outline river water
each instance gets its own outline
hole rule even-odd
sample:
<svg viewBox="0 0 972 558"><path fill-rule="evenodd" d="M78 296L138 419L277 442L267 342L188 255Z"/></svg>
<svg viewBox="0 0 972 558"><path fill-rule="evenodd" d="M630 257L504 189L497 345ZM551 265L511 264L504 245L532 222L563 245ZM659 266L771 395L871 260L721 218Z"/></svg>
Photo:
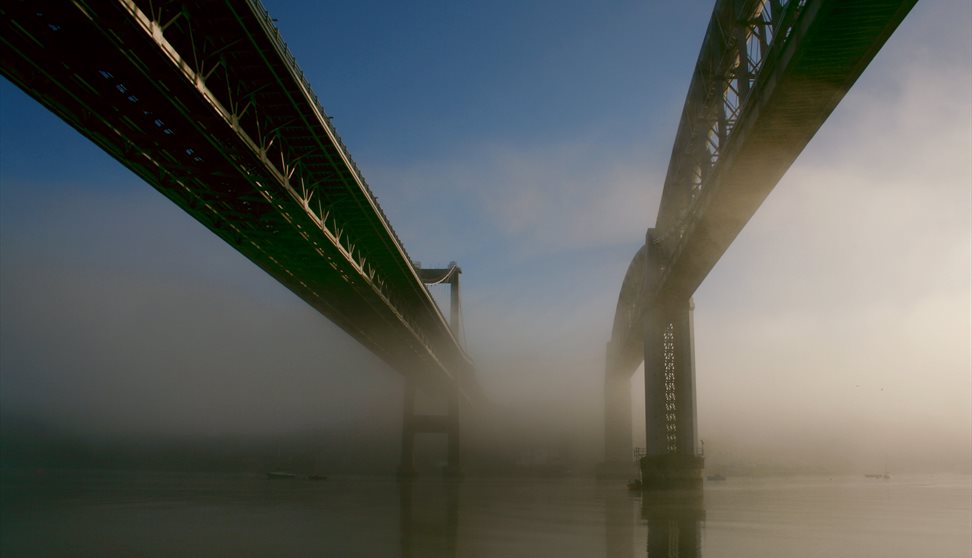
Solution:
<svg viewBox="0 0 972 558"><path fill-rule="evenodd" d="M906 476L885 480L845 477L731 478L723 482L707 483L701 495L649 496L629 493L622 483L584 479L465 479L460 483L428 478L405 484L381 478L332 478L326 481L270 480L256 476L99 472L4 472L0 478L0 555L6 558L21 556L288 556L368 557L722 557L914 557L969 558L972 554L972 476Z"/></svg>

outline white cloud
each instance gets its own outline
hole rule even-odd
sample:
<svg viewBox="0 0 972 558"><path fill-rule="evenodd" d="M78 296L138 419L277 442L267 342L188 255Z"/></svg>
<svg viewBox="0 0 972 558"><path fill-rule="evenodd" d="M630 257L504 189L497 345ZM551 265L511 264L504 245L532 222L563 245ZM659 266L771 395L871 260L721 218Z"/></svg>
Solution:
<svg viewBox="0 0 972 558"><path fill-rule="evenodd" d="M854 88L733 245L696 296L702 425L714 430L729 417L756 425L760 417L773 416L792 429L838 429L851 439L899 437L896 451L905 452L934 440L967 452L972 432L972 117L970 68L937 63L919 55L905 65L893 58L881 60Z"/></svg>
<svg viewBox="0 0 972 558"><path fill-rule="evenodd" d="M488 239L502 244L507 255L524 258L628 244L641 238L652 220L658 203L664 169L654 168L644 155L648 149L644 146L621 153L612 153L599 146L578 140L549 145L523 147L479 146L470 148L454 159L413 163L404 168L377 168L368 173L384 201L410 251L433 252L438 248L454 252L468 250L468 245L479 246ZM457 239L450 243L443 235Z"/></svg>
<svg viewBox="0 0 972 558"><path fill-rule="evenodd" d="M629 243L642 237L653 217L659 200L664 169L651 168L641 152L634 150L624 156L584 144L568 144L535 151L507 151L494 156L491 163L497 185L483 200L498 231L527 245L529 252L573 251Z"/></svg>

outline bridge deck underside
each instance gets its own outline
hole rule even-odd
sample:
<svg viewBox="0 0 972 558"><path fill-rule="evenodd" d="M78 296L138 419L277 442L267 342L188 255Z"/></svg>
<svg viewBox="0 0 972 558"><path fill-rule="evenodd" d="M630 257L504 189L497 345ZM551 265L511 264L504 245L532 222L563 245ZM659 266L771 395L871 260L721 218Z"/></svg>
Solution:
<svg viewBox="0 0 972 558"><path fill-rule="evenodd" d="M122 163L402 373L441 384L467 372L468 361L351 160L259 7L250 2L121 2L104 3L6 2L2 8L3 74Z"/></svg>
<svg viewBox="0 0 972 558"><path fill-rule="evenodd" d="M720 49L709 44L726 22L718 20L718 8L711 24L684 110L655 230L664 263L635 298L622 296L619 300L618 315L625 314L631 318L616 321L613 339L619 373L630 375L643 359L643 316L651 304L688 300L804 148L912 7L916 0L884 0L865 2L821 0L801 6L806 16L793 29L772 64L755 77L749 97L713 168L709 171L691 208L685 207L688 202L687 184L672 178L699 155L685 140L693 127L699 127L701 92L721 87L725 77L711 75L707 69L719 65L706 57ZM732 1L722 1L720 6L732 5Z"/></svg>
<svg viewBox="0 0 972 558"><path fill-rule="evenodd" d="M657 292L658 296L684 299L693 293L860 75L907 13L913 2L887 0L864 2L810 2L807 7L816 6L820 10L805 26L794 30L795 37L787 44L780 61L780 69L758 79L750 102L714 172L710 184L704 188L697 217L691 222L681 243L675 247L672 262ZM659 224L669 219L664 207L660 209Z"/></svg>

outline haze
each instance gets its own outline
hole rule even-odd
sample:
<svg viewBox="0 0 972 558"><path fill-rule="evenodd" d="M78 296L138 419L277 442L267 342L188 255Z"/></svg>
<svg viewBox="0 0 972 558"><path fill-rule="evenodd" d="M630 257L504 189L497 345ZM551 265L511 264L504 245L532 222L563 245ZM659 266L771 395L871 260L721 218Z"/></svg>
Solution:
<svg viewBox="0 0 972 558"><path fill-rule="evenodd" d="M465 11L446 5L329 8L265 2L413 259L433 267L455 259L461 266L466 339L488 398L523 431L524 446L562 448L583 469L599 459L604 350L624 270L654 219L680 110L711 8L708 3L659 6L631 3L603 12L588 6L497 5ZM868 471L888 465L900 471L972 471L972 34L967 1L920 2L839 106L694 296L700 430L711 463L774 471ZM364 439L394 466L401 409L401 377L89 142L4 80L0 87L0 425L8 441L16 427L78 439L192 440L222 438L269 445L303 432L326 431L349 447ZM634 378L635 445L643 445L641 374ZM322 33L319 26L339 20L342 28Z"/></svg>

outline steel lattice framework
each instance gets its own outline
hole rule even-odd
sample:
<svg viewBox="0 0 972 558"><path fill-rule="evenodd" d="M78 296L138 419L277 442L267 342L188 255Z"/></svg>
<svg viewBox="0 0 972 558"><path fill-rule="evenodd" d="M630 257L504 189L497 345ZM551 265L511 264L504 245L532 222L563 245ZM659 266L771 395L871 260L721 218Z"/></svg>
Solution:
<svg viewBox="0 0 972 558"><path fill-rule="evenodd" d="M413 266L402 245L264 8L255 0L117 0L31 1L9 0L0 5L0 69L3 75L91 140L406 376L438 385L457 386L466 397L477 393L470 362Z"/></svg>
<svg viewBox="0 0 972 558"><path fill-rule="evenodd" d="M652 301L687 300L700 284L917 0L720 0L716 3L690 84L672 152L655 227L646 239L651 257L643 246L631 263L619 297L611 344L620 373L629 374L642 362L642 317Z"/></svg>
<svg viewBox="0 0 972 558"><path fill-rule="evenodd" d="M674 324L668 323L663 334L663 353L664 367L663 376L664 384L663 388L664 394L664 423L666 435L666 450L670 453L676 453L678 449L678 420L677 413L678 409L676 379L676 357Z"/></svg>
<svg viewBox="0 0 972 558"><path fill-rule="evenodd" d="M703 459L698 450L693 331L691 296L917 0L717 0L690 84L676 136L656 222L633 259L622 284L606 360L605 397L605 464L619 464L623 473L631 444L629 377L643 361L645 365L646 456L639 461L645 486L700 486Z"/></svg>

